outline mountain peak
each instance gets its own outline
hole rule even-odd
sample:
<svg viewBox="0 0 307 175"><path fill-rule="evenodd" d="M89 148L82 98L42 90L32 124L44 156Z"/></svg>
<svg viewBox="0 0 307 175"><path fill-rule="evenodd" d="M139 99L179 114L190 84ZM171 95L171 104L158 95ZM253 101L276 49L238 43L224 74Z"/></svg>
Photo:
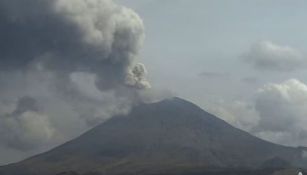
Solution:
<svg viewBox="0 0 307 175"><path fill-rule="evenodd" d="M155 104L163 104L167 103L165 104L181 105L192 105L196 107L196 105L191 102L179 97L169 97L171 98L166 98L158 102L154 103L150 103L150 105Z"/></svg>
<svg viewBox="0 0 307 175"><path fill-rule="evenodd" d="M192 103L177 97L150 104L142 104L133 108L128 115L114 117L96 127L77 138L46 153L34 157L22 162L6 167L0 168L0 175L32 175L36 174L53 175L63 172L77 172L82 174L91 171L107 174L137 174L137 172L145 172L149 173L158 172L168 172L174 170L188 171L197 169L224 168L249 167L257 167L270 160L275 157L279 158L290 163L296 163L299 159L301 155L301 150L294 148L281 146L264 141L233 127L222 120L208 113Z"/></svg>

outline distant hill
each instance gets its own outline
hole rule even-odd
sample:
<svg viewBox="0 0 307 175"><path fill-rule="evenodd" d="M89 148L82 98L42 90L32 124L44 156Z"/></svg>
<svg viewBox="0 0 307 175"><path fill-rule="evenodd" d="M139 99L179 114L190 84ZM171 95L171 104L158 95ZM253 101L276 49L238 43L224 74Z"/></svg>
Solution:
<svg viewBox="0 0 307 175"><path fill-rule="evenodd" d="M36 156L21 162L2 167L0 169L0 175L102 175L123 174L127 175L132 174L196 174L203 174L203 172L210 172L217 175L220 170L229 169L247 171L260 168L265 165L265 168L285 166L290 167L300 166L302 154L302 149L282 146L262 140L232 126L220 119L189 102L178 98L172 98L157 103L147 104L142 104L134 108L129 115L123 116L115 116L77 138L58 147L48 152Z"/></svg>

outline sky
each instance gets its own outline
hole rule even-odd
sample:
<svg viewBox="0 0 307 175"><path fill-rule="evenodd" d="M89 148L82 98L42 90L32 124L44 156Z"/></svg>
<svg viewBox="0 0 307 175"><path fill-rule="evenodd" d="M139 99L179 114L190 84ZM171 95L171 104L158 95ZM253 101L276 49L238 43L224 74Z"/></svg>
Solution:
<svg viewBox="0 0 307 175"><path fill-rule="evenodd" d="M169 0L165 1L153 0L142 1L126 0L117 0L121 3L134 9L143 19L146 31L146 38L142 54L143 61L147 67L153 87L169 90L176 95L188 99L236 126L264 139L280 144L294 146L307 146L306 124L307 108L306 63L306 48L307 40L306 29L307 25L303 22L307 15L304 9L307 7L307 1L273 0L260 0L255 1L235 0L231 1L221 0L216 1L208 0Z"/></svg>
<svg viewBox="0 0 307 175"><path fill-rule="evenodd" d="M30 0L25 4L17 0L2 0L0 4L0 38L0 134L0 165L18 161L56 146L77 136L114 115L127 113L131 107L141 101L154 101L173 96L178 96L189 100L233 125L254 135L276 143L291 146L307 146L307 80L305 76L307 71L307 55L306 51L307 37L305 33L307 26L304 22L307 16L307 2L303 0L177 0L90 0L86 3L81 0L68 0L44 1Z"/></svg>

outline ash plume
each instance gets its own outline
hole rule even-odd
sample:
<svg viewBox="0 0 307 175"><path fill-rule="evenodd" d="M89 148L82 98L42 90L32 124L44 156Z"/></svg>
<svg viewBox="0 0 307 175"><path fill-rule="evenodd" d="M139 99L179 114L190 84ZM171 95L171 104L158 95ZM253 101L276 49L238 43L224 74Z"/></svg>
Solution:
<svg viewBox="0 0 307 175"><path fill-rule="evenodd" d="M0 4L1 11L0 16L1 33L0 48L1 63L0 64L1 69L8 70L25 69L32 65L40 66L40 68L68 73L82 71L93 73L97 75L99 86L102 90L109 89L125 84L125 80L128 75L136 81L135 85L144 84L145 78L139 79L136 74L131 74L135 69L139 69L140 65L135 63L144 38L144 29L142 21L133 11L127 8L119 6L110 0L56 0L52 1L46 0L29 0L25 2L17 0L2 0Z"/></svg>
<svg viewBox="0 0 307 175"><path fill-rule="evenodd" d="M0 124L1 128L0 137L4 142L0 143L0 149L5 146L21 151L32 150L43 144L59 144L81 133L111 116L128 112L130 108L142 98L139 93L150 87L150 83L146 79L147 72L145 66L139 62L138 56L145 37L143 23L139 16L131 9L121 6L110 0L29 0L25 1L15 0L1 0L0 5L0 99ZM13 133L13 135L8 135L4 133ZM55 133L62 133L58 137Z"/></svg>

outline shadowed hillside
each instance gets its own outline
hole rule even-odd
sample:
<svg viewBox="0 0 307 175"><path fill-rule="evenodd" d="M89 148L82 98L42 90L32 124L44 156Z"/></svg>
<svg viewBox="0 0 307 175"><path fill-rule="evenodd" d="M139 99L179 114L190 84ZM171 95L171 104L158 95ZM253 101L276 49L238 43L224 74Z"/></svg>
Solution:
<svg viewBox="0 0 307 175"><path fill-rule="evenodd" d="M178 98L175 98L151 104L143 104L134 108L128 116L116 116L79 137L50 151L21 162L0 168L0 175L35 175L39 174L50 175L62 174L63 175L69 175L80 174L84 175L97 174L161 174L188 174L195 175L206 174L210 175L235 174L254 174L261 175L272 174L271 168L278 168L298 166L301 159L301 150L296 148L281 146L257 138L241 130L235 128L218 118L204 111L200 108L189 102ZM264 166L266 170L255 170Z"/></svg>

